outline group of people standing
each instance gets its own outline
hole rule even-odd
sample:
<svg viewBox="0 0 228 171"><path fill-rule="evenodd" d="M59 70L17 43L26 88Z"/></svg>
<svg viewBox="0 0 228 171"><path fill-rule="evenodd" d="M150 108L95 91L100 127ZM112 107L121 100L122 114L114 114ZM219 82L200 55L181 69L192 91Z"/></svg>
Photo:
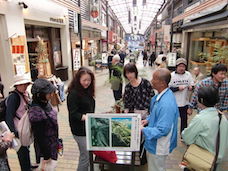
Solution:
<svg viewBox="0 0 228 171"><path fill-rule="evenodd" d="M202 138L203 133L201 129L198 130L194 123L194 136L190 138L189 132L192 132L192 126L187 127L188 116L191 106L189 102L191 91L195 90L192 98L191 103L195 101L195 96L204 100L197 100L198 105L201 106L202 113L211 108L211 115L215 115L216 107L222 111L227 111L227 102L228 98L226 93L228 88L227 81L224 76L227 72L227 68L222 64L216 64L212 69L211 76L201 81L195 82L190 72L187 71L187 61L183 58L179 58L176 62L176 70L171 73L168 69L160 68L155 71L151 83L144 78L139 77L137 68L134 63L129 63L124 66L120 62L120 56L113 56L112 61L111 76L115 76L121 78L121 71L115 68L116 65L123 68L123 76L128 80L122 96L122 82L118 82L121 86L121 92L117 93L113 90L115 100L122 98L124 103L125 113L133 112L142 114L142 133L145 138L145 149L147 150L148 170L165 170L165 162L168 154L172 152L177 145L178 129L178 117L181 117L180 136L186 144L198 143L198 136L202 136L200 141L205 141L212 144L208 147L204 144L200 144L208 150L214 152L212 140L216 137L210 137L210 140ZM86 140L85 127L86 113L93 113L95 109L94 80L94 76L92 72L86 68L81 68L75 76L71 84L74 88L68 90L69 94L67 100L69 115L71 129L75 139L78 144L80 152L80 156L78 170L88 170L89 164L89 154L86 148ZM227 146L228 133L223 139L224 140L220 147L223 151L220 152L218 162L222 162ZM216 85L218 84L223 87L218 87L205 85L203 89L199 86L208 79ZM224 135L228 127L226 119L223 115L222 120L222 134ZM220 96L219 101L215 100L213 102L209 100L218 92ZM202 127L210 125L210 121L204 124L199 125ZM83 83L83 79L87 77L87 83ZM222 73L222 79L216 78ZM158 92L156 96L154 94L154 89ZM199 73L194 75L198 77ZM77 86L81 88L77 90ZM76 95L80 92L80 96ZM195 118L192 122L195 123Z"/></svg>
<svg viewBox="0 0 228 171"><path fill-rule="evenodd" d="M218 117L217 116L218 110L221 112L227 112L228 108L228 80L226 79L227 67L222 64L217 64L211 68L211 76L195 83L191 75L187 70L187 62L183 57L176 60L176 70L171 73L168 69L162 68L158 68L153 74L151 82L143 78L139 77L137 66L133 63L129 63L125 65L121 61L120 55L113 55L110 70L111 80L113 76L117 78L113 90L115 101L123 98L125 113L140 113L142 116L141 132L145 139L144 146L147 152L148 168L149 171L162 171L166 170L165 164L167 156L177 147L178 127L178 116L181 118L180 134L184 142L189 145L194 143L215 154L215 143ZM34 135L34 144L36 155L36 163L42 163L43 170L54 170L57 164L58 152L57 150L58 134L57 112L49 103L50 98L56 90L55 86L45 79L39 78L33 83L31 91L33 96L31 101L26 90L31 83L27 76L16 76L13 87L16 89L7 97L7 106L11 106L6 109L6 122L10 129L15 134L7 134L0 138L0 154L2 146L6 150L14 136L18 137L17 127L19 119L28 111L29 117ZM86 113L95 113L95 77L93 72L89 69L85 67L81 67L74 76L67 90L67 107L69 114L69 123L73 137L78 145L80 153L77 171L89 171L89 153L86 147L86 133L85 129ZM222 163L225 154L228 150L228 123L224 114L222 117L220 130L221 134L221 143L217 163ZM21 146L17 154L22 171L30 171L32 167L30 162L29 147L25 146ZM188 114L192 114L192 108L197 108L200 112L192 121L187 127ZM122 96L122 90L123 82L117 79L121 79L122 75L128 80ZM189 101L191 90L193 93L190 102ZM0 162L6 162L6 155L4 160ZM5 166L9 169L7 162Z"/></svg>
<svg viewBox="0 0 228 171"><path fill-rule="evenodd" d="M32 83L29 74L25 74L23 75L16 75L14 78L14 83L12 87L14 89L5 100L6 108L5 121L9 128L12 133L5 133L1 135L0 142L0 150L2 155L0 155L0 170L10 170L6 153L7 148L11 146L14 138L21 138L18 133L18 125L20 120L24 115L28 115L32 130L34 138L34 146L36 157L36 165L31 165L30 158L29 150L29 146L21 145L18 150L17 154L21 170L24 171L30 171L40 165L40 169L47 170L54 170L56 166L58 154L58 132L57 111L53 108L49 102L52 95L56 90L56 87L50 82L45 79L40 78L34 81L31 89L32 97L31 99L27 91L27 87Z"/></svg>

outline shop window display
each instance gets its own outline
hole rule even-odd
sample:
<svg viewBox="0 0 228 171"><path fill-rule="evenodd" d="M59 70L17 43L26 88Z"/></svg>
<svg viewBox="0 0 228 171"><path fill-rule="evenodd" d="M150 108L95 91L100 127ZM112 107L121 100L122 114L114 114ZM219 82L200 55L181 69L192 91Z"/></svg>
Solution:
<svg viewBox="0 0 228 171"><path fill-rule="evenodd" d="M227 59L228 53L228 40L224 38L216 38L204 37L200 37L198 38L194 38L192 39L192 43L190 49L190 64L193 66L199 66L204 72L204 73L208 75L211 69L211 65L212 66L216 63L222 63L228 65L228 57ZM207 35L209 34L205 34L203 35Z"/></svg>

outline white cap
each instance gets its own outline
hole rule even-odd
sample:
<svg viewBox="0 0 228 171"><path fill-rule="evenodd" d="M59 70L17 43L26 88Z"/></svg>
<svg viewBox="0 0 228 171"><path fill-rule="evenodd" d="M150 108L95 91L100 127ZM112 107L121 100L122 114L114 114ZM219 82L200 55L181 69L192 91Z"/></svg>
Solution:
<svg viewBox="0 0 228 171"><path fill-rule="evenodd" d="M14 83L11 87L11 88L17 85L27 84L31 84L32 82L29 74L27 73L26 73L22 75L15 75L14 78Z"/></svg>

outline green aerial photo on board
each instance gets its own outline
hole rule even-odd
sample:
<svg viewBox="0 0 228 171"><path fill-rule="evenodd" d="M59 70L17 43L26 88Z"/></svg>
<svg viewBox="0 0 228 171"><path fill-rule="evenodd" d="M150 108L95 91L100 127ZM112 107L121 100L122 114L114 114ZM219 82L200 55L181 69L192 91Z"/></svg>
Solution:
<svg viewBox="0 0 228 171"><path fill-rule="evenodd" d="M115 147L130 147L131 137L131 127L132 119L130 118L113 118L111 119L112 129L112 146Z"/></svg>
<svg viewBox="0 0 228 171"><path fill-rule="evenodd" d="M91 143L93 147L108 147L110 146L109 139L109 119L103 118L91 118Z"/></svg>

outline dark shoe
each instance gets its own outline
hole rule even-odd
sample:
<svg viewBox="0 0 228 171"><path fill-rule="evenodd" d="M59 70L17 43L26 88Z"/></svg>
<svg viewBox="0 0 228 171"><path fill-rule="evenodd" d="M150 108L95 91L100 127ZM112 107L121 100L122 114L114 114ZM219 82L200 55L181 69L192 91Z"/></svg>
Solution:
<svg viewBox="0 0 228 171"><path fill-rule="evenodd" d="M31 165L31 169L35 169L39 167L38 163L37 165Z"/></svg>

